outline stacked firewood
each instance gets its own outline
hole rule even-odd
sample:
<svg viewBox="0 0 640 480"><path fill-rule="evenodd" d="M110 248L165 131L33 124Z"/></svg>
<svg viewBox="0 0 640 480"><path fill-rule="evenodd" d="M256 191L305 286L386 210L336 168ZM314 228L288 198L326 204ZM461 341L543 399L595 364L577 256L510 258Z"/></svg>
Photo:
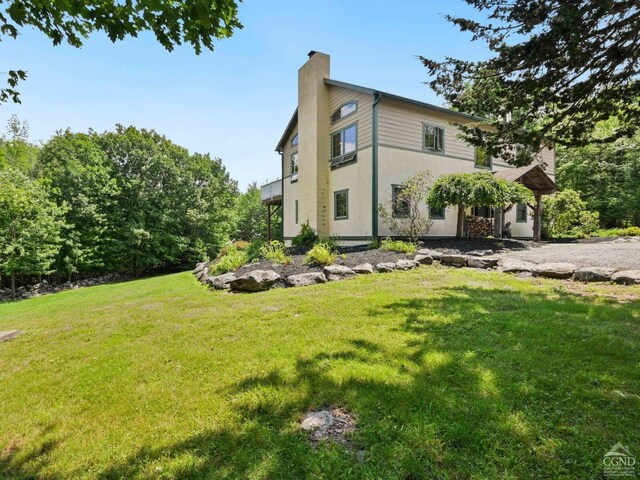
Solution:
<svg viewBox="0 0 640 480"><path fill-rule="evenodd" d="M473 238L483 238L492 235L493 228L491 219L482 217L474 216L467 216L467 233L468 237Z"/></svg>

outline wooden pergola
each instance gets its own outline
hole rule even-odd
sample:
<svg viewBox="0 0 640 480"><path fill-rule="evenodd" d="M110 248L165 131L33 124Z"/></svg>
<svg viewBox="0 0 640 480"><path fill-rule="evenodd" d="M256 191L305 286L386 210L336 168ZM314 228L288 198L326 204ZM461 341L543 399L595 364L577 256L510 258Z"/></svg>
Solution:
<svg viewBox="0 0 640 480"><path fill-rule="evenodd" d="M542 195L548 195L557 192L558 188L554 181L549 177L540 165L530 165L530 166L501 170L493 172L496 177L506 180L520 183L534 192L535 201L535 205L531 206L534 211L533 240L537 241L541 240L542 199ZM502 232L504 219L501 209L496 209L494 231L496 236L502 236Z"/></svg>

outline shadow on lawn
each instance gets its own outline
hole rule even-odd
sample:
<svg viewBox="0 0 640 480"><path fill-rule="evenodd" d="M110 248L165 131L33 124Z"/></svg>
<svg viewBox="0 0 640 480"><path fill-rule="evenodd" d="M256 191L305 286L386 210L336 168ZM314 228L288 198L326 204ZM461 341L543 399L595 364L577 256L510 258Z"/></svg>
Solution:
<svg viewBox="0 0 640 480"><path fill-rule="evenodd" d="M638 346L637 317L640 301L624 305L597 302L568 295L522 294L513 290L465 287L435 289L428 298L412 298L370 309L369 316L392 318L384 345L360 334L345 342L341 349L314 353L296 360L292 373L273 370L243 379L228 393L235 412L234 425L200 433L178 443L158 449L144 448L101 473L101 479L142 477L195 478L383 478L478 477L591 478L600 476L602 455L618 440L640 440L632 426L638 424L637 404L610 397L608 392L621 385L638 390L633 353ZM363 463L339 445L322 445L315 451L296 424L307 410L327 405L341 405L357 415L359 427L353 439L354 448L366 451ZM3 465L7 472L32 473L26 466L9 462Z"/></svg>

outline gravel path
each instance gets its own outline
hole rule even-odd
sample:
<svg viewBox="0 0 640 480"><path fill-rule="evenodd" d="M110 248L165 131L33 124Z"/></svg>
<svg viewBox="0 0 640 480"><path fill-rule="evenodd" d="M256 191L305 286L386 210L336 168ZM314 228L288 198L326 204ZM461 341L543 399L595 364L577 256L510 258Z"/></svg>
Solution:
<svg viewBox="0 0 640 480"><path fill-rule="evenodd" d="M503 253L498 256L520 259L536 263L565 262L572 263L579 267L594 266L615 268L619 270L640 270L640 238L625 239L594 243L548 244L535 247L525 250Z"/></svg>

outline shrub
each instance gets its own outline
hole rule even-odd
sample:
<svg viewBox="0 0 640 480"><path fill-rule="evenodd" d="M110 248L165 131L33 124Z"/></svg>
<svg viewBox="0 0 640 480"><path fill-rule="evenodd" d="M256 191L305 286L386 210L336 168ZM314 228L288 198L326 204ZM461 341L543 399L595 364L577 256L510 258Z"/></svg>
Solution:
<svg viewBox="0 0 640 480"><path fill-rule="evenodd" d="M640 227L635 227L634 227L599 230L595 232L595 235L601 237L627 236L640 236Z"/></svg>
<svg viewBox="0 0 640 480"><path fill-rule="evenodd" d="M593 233L597 230L599 222L599 213L589 211L584 202L576 191L569 189L544 198L542 224L543 234L548 237L559 236L570 236L580 232L587 234Z"/></svg>
<svg viewBox="0 0 640 480"><path fill-rule="evenodd" d="M370 250L374 250L380 248L380 243L379 239L375 238L371 240L370 240L368 244L367 245L367 249Z"/></svg>
<svg viewBox="0 0 640 480"><path fill-rule="evenodd" d="M265 245L265 241L261 239L254 239L245 250L250 261L255 261L261 259L261 248Z"/></svg>
<svg viewBox="0 0 640 480"><path fill-rule="evenodd" d="M310 226L308 220L302 224L300 232L292 240L292 245L297 247L298 246L312 246L318 239L318 237L315 230Z"/></svg>
<svg viewBox="0 0 640 480"><path fill-rule="evenodd" d="M306 254L304 260L304 264L309 265L327 266L335 262L336 254L334 250L332 250L330 246L324 243L316 243Z"/></svg>
<svg viewBox="0 0 640 480"><path fill-rule="evenodd" d="M224 256L232 249L243 251L247 249L251 245L248 241L240 240L223 246L218 254L218 259Z"/></svg>
<svg viewBox="0 0 640 480"><path fill-rule="evenodd" d="M263 245L260 249L260 255L266 260L272 261L276 263L285 265L292 263L292 259L288 254L287 249L283 243L278 241L274 241Z"/></svg>
<svg viewBox="0 0 640 480"><path fill-rule="evenodd" d="M216 263L210 267L210 272L215 275L217 275L237 270L250 260L246 251L238 249L232 245L227 248L226 254L220 257Z"/></svg>
<svg viewBox="0 0 640 480"><path fill-rule="evenodd" d="M416 251L416 247L414 243L407 242L398 240L394 240L387 238L381 242L380 249L384 250L410 254L414 253Z"/></svg>
<svg viewBox="0 0 640 480"><path fill-rule="evenodd" d="M338 251L339 247L339 237L336 235L330 235L332 236L323 237L319 238L319 239L316 243L320 243L325 245L329 247L331 251Z"/></svg>

